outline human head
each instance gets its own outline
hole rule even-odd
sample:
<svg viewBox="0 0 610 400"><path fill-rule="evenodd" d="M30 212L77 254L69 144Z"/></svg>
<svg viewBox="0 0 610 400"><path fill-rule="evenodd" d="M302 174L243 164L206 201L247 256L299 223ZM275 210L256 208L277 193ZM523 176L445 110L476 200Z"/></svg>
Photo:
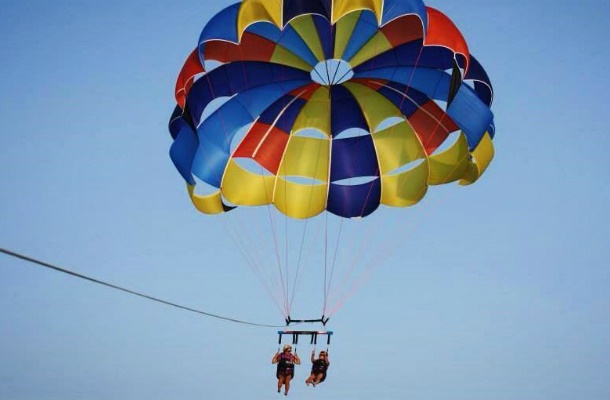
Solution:
<svg viewBox="0 0 610 400"><path fill-rule="evenodd" d="M320 351L319 356L322 357L326 357L327 355L328 354L324 351Z"/></svg>
<svg viewBox="0 0 610 400"><path fill-rule="evenodd" d="M292 349L292 346L290 344L286 344L285 346L284 344L283 350L284 352L289 351L293 350Z"/></svg>

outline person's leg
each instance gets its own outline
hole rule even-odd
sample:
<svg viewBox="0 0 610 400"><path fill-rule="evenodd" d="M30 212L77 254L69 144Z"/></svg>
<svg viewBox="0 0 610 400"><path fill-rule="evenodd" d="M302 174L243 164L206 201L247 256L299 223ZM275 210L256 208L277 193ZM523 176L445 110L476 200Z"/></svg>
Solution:
<svg viewBox="0 0 610 400"><path fill-rule="evenodd" d="M278 379L278 383L277 388L278 393L280 393L282 385L284 384L286 376L280 374Z"/></svg>
<svg viewBox="0 0 610 400"><path fill-rule="evenodd" d="M285 393L283 394L287 395L289 391L290 387L290 382L292 378L292 376L291 375L287 375L284 380L284 385Z"/></svg>
<svg viewBox="0 0 610 400"><path fill-rule="evenodd" d="M305 382L308 387L310 384L314 379L315 378L313 373L311 373L308 378L307 378Z"/></svg>

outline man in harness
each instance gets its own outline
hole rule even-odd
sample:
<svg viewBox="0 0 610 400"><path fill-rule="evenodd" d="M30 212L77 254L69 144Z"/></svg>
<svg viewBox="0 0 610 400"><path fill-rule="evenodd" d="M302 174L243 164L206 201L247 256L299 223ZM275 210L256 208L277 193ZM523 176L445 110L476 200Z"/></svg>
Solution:
<svg viewBox="0 0 610 400"><path fill-rule="evenodd" d="M306 385L312 384L314 387L318 384L324 381L326 377L327 370L330 364L327 353L326 351L320 351L318 359L315 359L315 350L312 350L311 357L312 367L310 376L306 379Z"/></svg>
<svg viewBox="0 0 610 400"><path fill-rule="evenodd" d="M284 387L284 394L287 395L290 388L290 382L294 376L294 365L300 365L300 359L296 353L292 355L292 345L286 344L283 348L283 353L277 352L272 359L272 364L278 364L277 367L276 376L278 380L278 393L281 393L282 384Z"/></svg>

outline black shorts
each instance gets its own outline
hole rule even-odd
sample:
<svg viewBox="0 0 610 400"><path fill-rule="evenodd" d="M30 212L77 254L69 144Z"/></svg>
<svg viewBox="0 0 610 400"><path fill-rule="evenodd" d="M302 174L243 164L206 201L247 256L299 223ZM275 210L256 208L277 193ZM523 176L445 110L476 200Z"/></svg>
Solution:
<svg viewBox="0 0 610 400"><path fill-rule="evenodd" d="M283 371L278 369L276 373L276 377L278 380L282 376L287 377L285 376L290 376L292 380L293 377L294 379L294 369L287 370L283 370Z"/></svg>

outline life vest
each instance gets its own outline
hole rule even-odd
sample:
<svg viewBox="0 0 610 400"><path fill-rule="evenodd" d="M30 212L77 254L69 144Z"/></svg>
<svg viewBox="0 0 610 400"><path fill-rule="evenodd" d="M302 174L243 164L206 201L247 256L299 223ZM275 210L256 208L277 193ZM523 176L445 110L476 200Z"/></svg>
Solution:
<svg viewBox="0 0 610 400"><path fill-rule="evenodd" d="M326 361L321 359L318 359L313 362L312 369L312 373L318 374L321 373L326 374L327 368L328 370L328 365Z"/></svg>
<svg viewBox="0 0 610 400"><path fill-rule="evenodd" d="M290 353L281 353L278 358L277 373L279 375L289 376L288 375L294 376L294 356Z"/></svg>

